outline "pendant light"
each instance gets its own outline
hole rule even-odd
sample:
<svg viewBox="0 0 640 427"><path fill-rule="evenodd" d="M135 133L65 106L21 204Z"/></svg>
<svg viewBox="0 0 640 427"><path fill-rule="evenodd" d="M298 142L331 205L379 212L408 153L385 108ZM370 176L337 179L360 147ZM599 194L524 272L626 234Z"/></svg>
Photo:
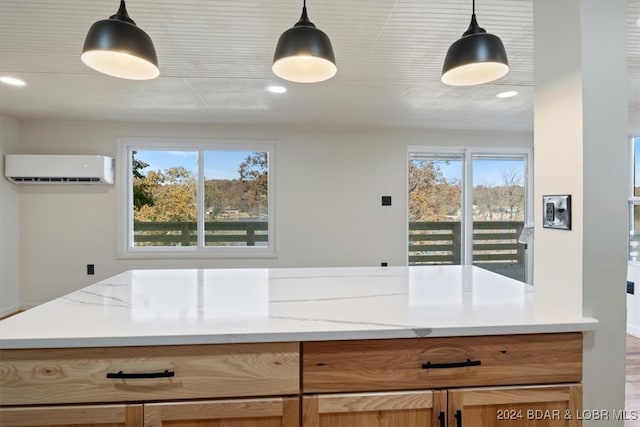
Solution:
<svg viewBox="0 0 640 427"><path fill-rule="evenodd" d="M81 59L86 65L97 71L108 75L125 79L140 80L146 80L158 77L159 72L156 54L151 38L141 29L135 23L127 14L124 0L121 0L119 10L108 19L97 21L91 26L85 40L82 52Z"/></svg>
<svg viewBox="0 0 640 427"><path fill-rule="evenodd" d="M469 26L460 39L453 43L448 50L443 67L441 81L446 84L454 86L471 86L490 82L505 76L509 70L507 57L504 46L499 37L488 33L477 24L475 12L475 0L472 1L472 18Z"/></svg>
<svg viewBox="0 0 640 427"><path fill-rule="evenodd" d="M331 43L327 35L316 27L308 18L306 7L306 0L303 0L302 14L298 22L291 28L285 31L279 38L275 52L272 68L273 72L279 77L292 82L311 83L324 81L334 76L337 71L334 54Z"/></svg>

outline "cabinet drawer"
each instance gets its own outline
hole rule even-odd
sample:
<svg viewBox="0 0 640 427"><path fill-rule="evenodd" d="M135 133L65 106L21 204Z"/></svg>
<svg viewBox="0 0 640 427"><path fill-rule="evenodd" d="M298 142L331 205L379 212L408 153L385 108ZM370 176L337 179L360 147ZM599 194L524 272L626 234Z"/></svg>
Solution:
<svg viewBox="0 0 640 427"><path fill-rule="evenodd" d="M295 343L270 343L266 344L240 344L144 347L92 348L75 349L3 350L0 354L0 405L60 403L142 401L168 399L203 398L297 394L299 390L299 345Z"/></svg>
<svg viewBox="0 0 640 427"><path fill-rule="evenodd" d="M128 427L141 426L143 421L143 406L139 404L112 404L108 405L36 406L0 408L0 427L51 427L55 426L66 427L90 426L99 427Z"/></svg>
<svg viewBox="0 0 640 427"><path fill-rule="evenodd" d="M302 347L303 373L303 393L415 389L492 385L541 384L565 382L580 382L582 377L582 333L567 333L563 334L548 334L402 339L345 341L305 342Z"/></svg>

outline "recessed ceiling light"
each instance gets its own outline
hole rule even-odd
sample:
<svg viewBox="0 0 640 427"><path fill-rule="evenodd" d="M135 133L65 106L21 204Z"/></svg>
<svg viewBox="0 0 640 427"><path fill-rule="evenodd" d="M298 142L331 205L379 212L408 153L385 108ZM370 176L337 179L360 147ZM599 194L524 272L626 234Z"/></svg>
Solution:
<svg viewBox="0 0 640 427"><path fill-rule="evenodd" d="M272 85L267 87L267 90L272 93L281 94L286 92L287 90L284 86L276 85Z"/></svg>
<svg viewBox="0 0 640 427"><path fill-rule="evenodd" d="M26 85L25 81L24 81L20 79L8 76L0 76L0 82L10 85L15 86L24 86Z"/></svg>
<svg viewBox="0 0 640 427"><path fill-rule="evenodd" d="M507 91L499 93L495 96L498 98L508 98L516 96L520 93L519 92L514 90L515 91Z"/></svg>

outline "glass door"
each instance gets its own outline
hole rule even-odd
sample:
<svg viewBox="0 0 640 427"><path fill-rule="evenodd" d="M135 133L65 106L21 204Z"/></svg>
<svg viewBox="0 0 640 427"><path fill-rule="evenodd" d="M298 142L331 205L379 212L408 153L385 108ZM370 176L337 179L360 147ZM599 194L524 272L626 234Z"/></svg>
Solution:
<svg viewBox="0 0 640 427"><path fill-rule="evenodd" d="M472 196L472 203L470 207L472 223L470 258L473 265L525 282L527 281L527 247L517 241L527 221L527 154L471 154Z"/></svg>

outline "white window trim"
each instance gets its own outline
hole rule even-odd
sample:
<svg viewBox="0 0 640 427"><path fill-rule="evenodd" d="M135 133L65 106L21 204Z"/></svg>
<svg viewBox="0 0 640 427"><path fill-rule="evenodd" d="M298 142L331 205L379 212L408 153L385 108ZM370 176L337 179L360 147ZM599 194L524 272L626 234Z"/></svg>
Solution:
<svg viewBox="0 0 640 427"><path fill-rule="evenodd" d="M462 189L463 193L462 208L464 213L461 227L464 241L461 265L470 265L472 256L472 242L473 236L472 225L473 181L467 178L473 176L472 159L474 155L521 155L526 157L525 168L525 198L526 202L525 225L533 224L534 220L533 185L533 150L529 148L489 147L451 147L419 145L421 146L408 146L407 153L406 174L408 178L408 166L411 153L438 154L463 154ZM533 246L527 252L527 271L526 283L532 283ZM407 218L407 228L405 234L405 260L408 260L409 237L408 222ZM404 193L408 194L408 183Z"/></svg>
<svg viewBox="0 0 640 427"><path fill-rule="evenodd" d="M276 198L277 172L277 142L273 140L237 139L228 138L222 139L124 137L118 139L117 163L118 167L117 194L118 201L116 218L118 234L116 253L116 259L274 259L278 257L277 244ZM129 153L133 150L147 149L174 150L178 148L182 150L237 151L265 151L269 153L268 196L268 247L210 247L200 246L178 247L133 247L132 213L133 197L129 189L133 186ZM204 233L204 206L198 204L198 223L199 243ZM204 187L204 174L198 174L198 190L201 195ZM198 167L202 170L202 159L200 155Z"/></svg>
<svg viewBox="0 0 640 427"><path fill-rule="evenodd" d="M640 141L640 135L633 135L629 137L629 164L630 178L628 184L628 212L627 253L627 257L628 265L636 266L640 266L640 261L635 261L630 259L631 229L633 221L632 209L634 205L640 205L640 196L634 196L635 184L635 143L636 139Z"/></svg>

